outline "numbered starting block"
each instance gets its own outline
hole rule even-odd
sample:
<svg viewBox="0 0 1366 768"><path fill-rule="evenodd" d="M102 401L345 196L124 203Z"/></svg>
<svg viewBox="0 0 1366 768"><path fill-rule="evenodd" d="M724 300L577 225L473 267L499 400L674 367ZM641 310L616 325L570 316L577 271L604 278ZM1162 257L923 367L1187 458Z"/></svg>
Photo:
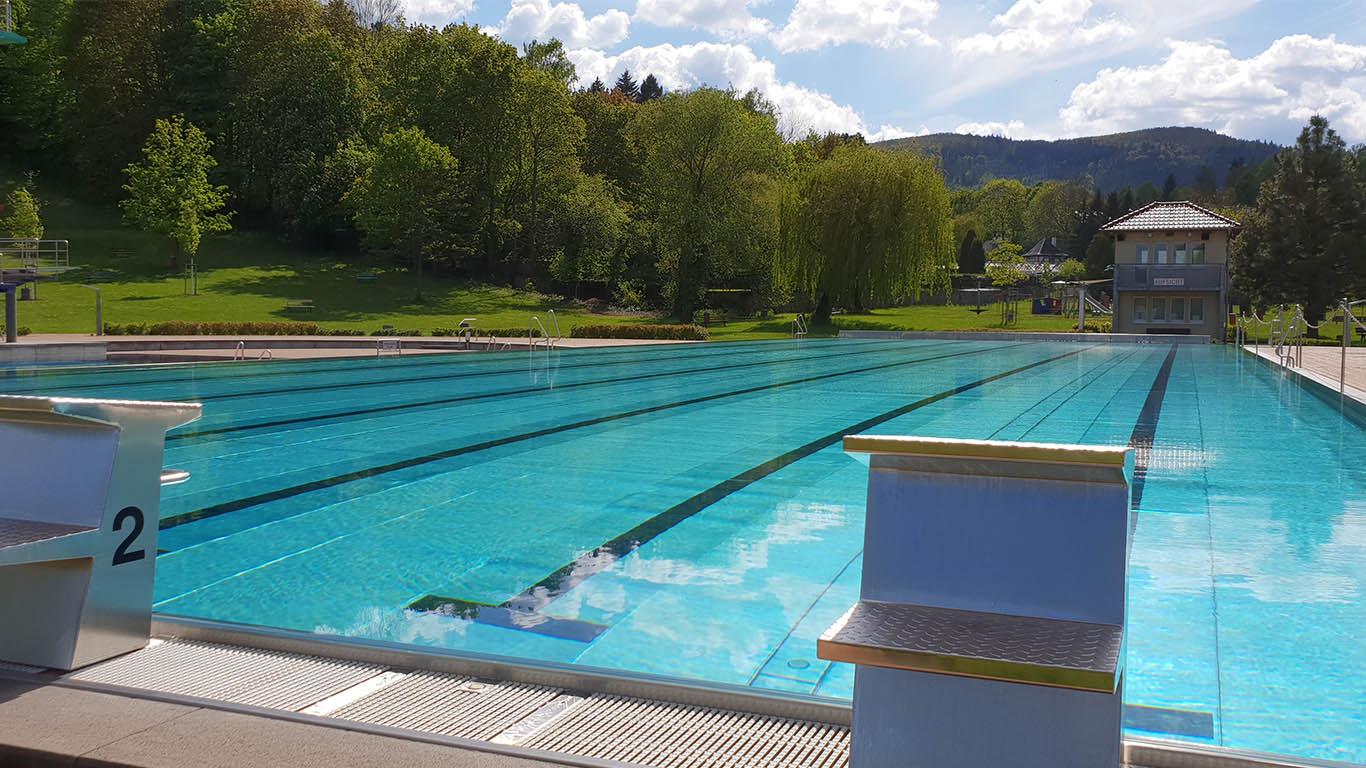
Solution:
<svg viewBox="0 0 1366 768"><path fill-rule="evenodd" d="M0 396L0 661L70 670L142 647L149 637L161 485L184 481L188 473L161 471L166 430L200 418L200 404L34 397Z"/></svg>

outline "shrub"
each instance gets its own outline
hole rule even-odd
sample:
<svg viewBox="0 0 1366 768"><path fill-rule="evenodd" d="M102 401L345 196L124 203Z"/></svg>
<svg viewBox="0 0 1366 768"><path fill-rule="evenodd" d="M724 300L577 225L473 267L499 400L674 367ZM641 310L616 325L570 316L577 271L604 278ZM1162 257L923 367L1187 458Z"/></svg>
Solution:
<svg viewBox="0 0 1366 768"><path fill-rule="evenodd" d="M480 329L480 336L485 337L492 336L506 338L515 338L527 335L527 329L523 328L515 329ZM542 336L539 328L532 330L532 335L536 337Z"/></svg>
<svg viewBox="0 0 1366 768"><path fill-rule="evenodd" d="M641 324L629 325L582 325L574 327L569 336L576 338L616 338L670 340L706 340L710 337L708 330L696 325Z"/></svg>
<svg viewBox="0 0 1366 768"><path fill-rule="evenodd" d="M148 331L148 326L144 323L135 323L125 324L105 323L104 330L105 335L145 335Z"/></svg>
<svg viewBox="0 0 1366 768"><path fill-rule="evenodd" d="M26 326L17 326L17 336L25 336L31 334L31 328ZM6 335L6 328L4 325L0 325L0 338Z"/></svg>
<svg viewBox="0 0 1366 768"><path fill-rule="evenodd" d="M349 329L320 329L317 334L321 336L344 337L363 337L367 335L363 330Z"/></svg>
<svg viewBox="0 0 1366 768"><path fill-rule="evenodd" d="M1103 333L1108 334L1112 332L1113 322L1107 320L1103 321L1087 320L1084 325L1084 331L1090 333Z"/></svg>
<svg viewBox="0 0 1366 768"><path fill-rule="evenodd" d="M106 323L103 329L106 335L259 335L274 336L317 335L321 332L316 323L304 322L258 322L208 321L204 322L182 321L166 321L149 325L145 323L118 324Z"/></svg>
<svg viewBox="0 0 1366 768"><path fill-rule="evenodd" d="M389 330L379 329L368 334L373 337L416 337L422 335L422 331L418 329L406 330L401 330L395 329Z"/></svg>
<svg viewBox="0 0 1366 768"><path fill-rule="evenodd" d="M584 307L589 311L595 313L604 311L606 307L605 303L600 298L589 298L583 302Z"/></svg>

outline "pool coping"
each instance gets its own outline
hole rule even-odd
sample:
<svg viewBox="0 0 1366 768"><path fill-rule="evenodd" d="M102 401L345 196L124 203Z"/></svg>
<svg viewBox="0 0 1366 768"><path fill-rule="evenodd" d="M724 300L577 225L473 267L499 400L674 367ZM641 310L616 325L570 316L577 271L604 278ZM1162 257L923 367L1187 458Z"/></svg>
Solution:
<svg viewBox="0 0 1366 768"><path fill-rule="evenodd" d="M1275 371L1290 375L1291 380L1308 392L1331 406L1338 407L1345 418L1360 426L1366 427L1366 392L1349 385L1344 386L1340 392L1338 382L1308 370L1284 366L1275 358L1271 347L1263 346L1258 348L1243 346L1241 350L1262 364Z"/></svg>
<svg viewBox="0 0 1366 768"><path fill-rule="evenodd" d="M263 764L343 766L373 764L373 755L416 751L448 765L566 765L587 768L623 768L631 763L413 730L115 684L65 679L50 672L27 672L0 667L0 692L39 693L30 701L0 695L0 713L27 707L29 722L14 726L7 737L0 717L0 761L7 765L137 766L144 768L182 765L186 754L250 754ZM419 671L492 671L487 657L394 644L322 638L305 633L250 627L196 619L156 617L154 634L170 633L182 641L192 634L194 640L252 649L276 645L281 652L331 659L393 663ZM1123 764L1135 768L1357 768L1357 764L1140 737L1123 739ZM737 707L723 708L739 713L730 728L752 728L758 723L790 718L791 695L743 694L708 684L697 685L639 675L578 670L578 679L591 684L623 685L645 704L676 701L681 693L704 694L709 687ZM565 671L550 665L498 659L498 669L509 676L560 675ZM48 719L32 714L35 704L67 716ZM101 733L72 733L73 720L86 731L103 729ZM338 745L345 745L346 759L337 760ZM851 711L849 703L831 707ZM90 714L110 720L96 723Z"/></svg>
<svg viewBox="0 0 1366 768"><path fill-rule="evenodd" d="M926 340L1053 342L1160 344L1211 344L1211 337L1206 335L1151 334L1101 333L1065 331L1051 332L1023 331L890 331L865 330L839 330L839 338Z"/></svg>

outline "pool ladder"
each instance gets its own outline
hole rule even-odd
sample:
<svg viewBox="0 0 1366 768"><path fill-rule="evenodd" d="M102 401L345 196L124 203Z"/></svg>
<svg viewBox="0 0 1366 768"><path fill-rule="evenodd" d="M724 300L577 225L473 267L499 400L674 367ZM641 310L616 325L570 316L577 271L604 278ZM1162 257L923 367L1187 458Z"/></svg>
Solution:
<svg viewBox="0 0 1366 768"><path fill-rule="evenodd" d="M793 339L803 338L807 337L808 329L805 318L803 313L798 313L792 321L791 330L791 335Z"/></svg>
<svg viewBox="0 0 1366 768"><path fill-rule="evenodd" d="M535 332L538 327L547 350L553 348L557 342L561 341L563 337L554 310L548 310L548 316L556 330L556 335L551 337L538 316L532 316L529 321L528 338L529 349L534 349L537 345Z"/></svg>
<svg viewBox="0 0 1366 768"><path fill-rule="evenodd" d="M246 355L246 347L244 341L238 341L234 351L233 361L244 361L248 359ZM264 348L257 359L273 359L273 354L269 348Z"/></svg>

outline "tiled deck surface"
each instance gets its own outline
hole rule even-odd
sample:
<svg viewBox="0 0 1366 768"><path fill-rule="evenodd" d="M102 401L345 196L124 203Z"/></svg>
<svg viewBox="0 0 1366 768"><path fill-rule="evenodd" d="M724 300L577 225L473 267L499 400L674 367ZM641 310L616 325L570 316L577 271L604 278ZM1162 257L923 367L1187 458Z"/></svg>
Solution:
<svg viewBox="0 0 1366 768"><path fill-rule="evenodd" d="M1353 347L1346 350L1345 380L1340 377L1343 366L1343 350L1339 347L1307 346L1302 349L1301 365L1297 370L1334 390L1338 389L1340 381L1345 381L1346 394L1361 402L1366 403L1366 347ZM1256 353L1268 361L1280 364L1273 347L1262 345L1258 347L1246 346L1246 350Z"/></svg>

